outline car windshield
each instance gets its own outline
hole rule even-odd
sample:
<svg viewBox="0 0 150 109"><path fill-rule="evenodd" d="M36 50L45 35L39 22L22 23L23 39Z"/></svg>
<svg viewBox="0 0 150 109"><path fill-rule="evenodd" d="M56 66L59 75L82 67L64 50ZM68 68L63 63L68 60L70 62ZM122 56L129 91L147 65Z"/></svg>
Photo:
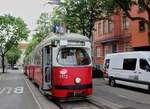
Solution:
<svg viewBox="0 0 150 109"><path fill-rule="evenodd" d="M91 63L90 58L88 54L84 49L80 48L63 48L59 51L58 55L57 60L59 64L64 65L74 66L89 65Z"/></svg>

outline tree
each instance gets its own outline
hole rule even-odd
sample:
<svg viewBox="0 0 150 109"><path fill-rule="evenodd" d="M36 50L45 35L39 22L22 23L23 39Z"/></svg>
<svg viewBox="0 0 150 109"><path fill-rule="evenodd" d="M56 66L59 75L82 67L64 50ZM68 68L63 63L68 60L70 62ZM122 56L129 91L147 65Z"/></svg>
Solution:
<svg viewBox="0 0 150 109"><path fill-rule="evenodd" d="M13 45L16 46L18 45L19 41L26 39L27 39L29 31L27 27L27 26L22 19L18 17L19 18L14 17L10 15L3 15L5 16L0 16L0 55L2 59L2 70L3 68L2 72L4 73L4 66L5 68L4 64L5 58L4 58L6 54L11 48Z"/></svg>
<svg viewBox="0 0 150 109"><path fill-rule="evenodd" d="M35 37L37 36L33 36L33 37L28 46L25 52L25 56L28 56L32 51L34 47L35 49L35 47L39 42L40 44L40 42L37 37L39 36Z"/></svg>
<svg viewBox="0 0 150 109"><path fill-rule="evenodd" d="M36 34L35 33L34 37L37 37L40 42L44 37L46 37L51 30L50 27L50 19L48 13L41 13L41 14L38 20L37 21L37 25L36 30L35 28Z"/></svg>
<svg viewBox="0 0 150 109"><path fill-rule="evenodd" d="M147 33L148 38L149 42L150 45L150 0L111 0L108 2L114 2L117 6L118 7L125 13L125 15L133 21L137 20L140 21L144 21L147 26L148 29L146 30L148 30ZM134 16L131 14L132 6L135 5L136 5L140 7L141 8L143 8L143 11L146 12L148 17L147 18L144 16Z"/></svg>
<svg viewBox="0 0 150 109"><path fill-rule="evenodd" d="M50 22L48 13L41 13L41 14L38 20L37 21L37 26L35 30L35 32L37 33L33 34L33 37L30 43L29 44L27 49L26 50L25 55L27 56L32 52L33 48L35 48L36 45L41 42L41 40L45 38L49 33L51 30L50 26Z"/></svg>
<svg viewBox="0 0 150 109"><path fill-rule="evenodd" d="M21 50L17 47L19 46L13 46L6 54L6 58L8 63L11 64L12 67L15 63L16 65L16 63L20 57L21 55Z"/></svg>
<svg viewBox="0 0 150 109"><path fill-rule="evenodd" d="M63 16L64 18L64 14L59 10L60 9L56 7L55 9L54 7L54 9L51 16L50 21L51 27L51 31L52 31L56 32L55 27L55 26L59 26L58 27L62 25L64 23L63 19L64 20ZM77 29L73 29L71 27L70 30L72 29L73 32L74 31ZM68 23L68 22L67 21L67 23Z"/></svg>
<svg viewBox="0 0 150 109"><path fill-rule="evenodd" d="M70 30L74 32L76 32L80 30L82 34L90 38L91 38L93 30L94 30L94 25L96 21L106 19L109 17L109 13L111 14L112 9L107 7L106 6L109 1L107 0L66 0L63 2L59 4L61 5L57 8L55 10L53 17L53 19L59 18L63 19L63 22L65 22ZM109 2L112 3L114 2ZM54 19L53 21L55 21Z"/></svg>

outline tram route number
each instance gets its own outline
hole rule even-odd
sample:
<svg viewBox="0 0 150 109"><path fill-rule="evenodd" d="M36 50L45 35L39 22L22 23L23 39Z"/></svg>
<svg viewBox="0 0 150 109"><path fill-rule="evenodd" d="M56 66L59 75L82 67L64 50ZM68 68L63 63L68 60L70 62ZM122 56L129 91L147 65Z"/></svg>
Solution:
<svg viewBox="0 0 150 109"><path fill-rule="evenodd" d="M10 93L19 94L23 94L24 88L25 87L14 87L16 88L8 87L3 87L5 88L0 88L0 95L3 94L12 94Z"/></svg>

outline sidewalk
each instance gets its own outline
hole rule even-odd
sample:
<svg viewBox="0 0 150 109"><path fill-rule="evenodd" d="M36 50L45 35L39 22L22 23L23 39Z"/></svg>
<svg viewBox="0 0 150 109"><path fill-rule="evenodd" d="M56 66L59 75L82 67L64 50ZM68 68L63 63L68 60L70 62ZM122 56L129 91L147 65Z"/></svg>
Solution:
<svg viewBox="0 0 150 109"><path fill-rule="evenodd" d="M2 68L0 68L0 76L2 73ZM9 69L5 69L5 72L9 71L7 70Z"/></svg>

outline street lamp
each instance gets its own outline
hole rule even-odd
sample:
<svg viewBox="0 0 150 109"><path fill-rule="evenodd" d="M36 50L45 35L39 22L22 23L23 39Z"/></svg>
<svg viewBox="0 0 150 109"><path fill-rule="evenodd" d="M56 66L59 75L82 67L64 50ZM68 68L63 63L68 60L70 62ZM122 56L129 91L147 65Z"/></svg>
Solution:
<svg viewBox="0 0 150 109"><path fill-rule="evenodd" d="M49 0L45 5L49 4L58 5L60 4L60 0Z"/></svg>

